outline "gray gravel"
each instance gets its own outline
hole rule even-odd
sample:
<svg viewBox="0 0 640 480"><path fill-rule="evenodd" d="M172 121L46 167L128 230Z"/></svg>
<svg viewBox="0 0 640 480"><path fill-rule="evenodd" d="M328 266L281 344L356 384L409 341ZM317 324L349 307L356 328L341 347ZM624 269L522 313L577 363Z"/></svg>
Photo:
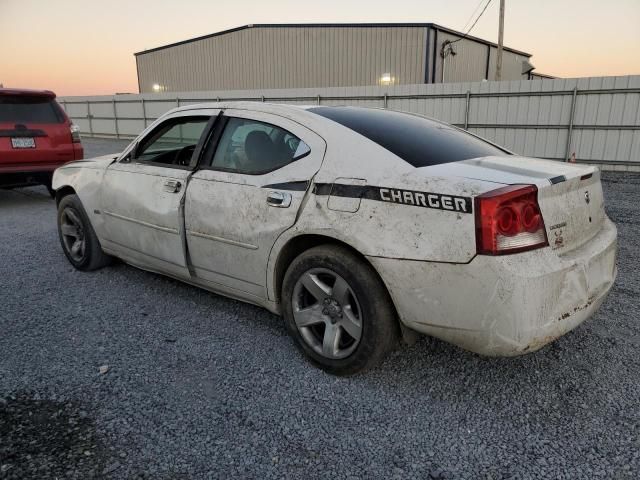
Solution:
<svg viewBox="0 0 640 480"><path fill-rule="evenodd" d="M382 366L366 374L346 379L332 377L310 366L295 349L279 318L263 310L120 264L92 273L76 272L65 259L56 237L54 204L41 187L0 193L0 446L0 478L151 478L155 479L246 478L444 478L448 479L555 478L637 478L640 467L640 333L637 298L640 294L640 175L608 174L605 183L608 212L620 229L619 278L611 295L594 318L538 353L511 359L486 359L429 338L396 351ZM85 140L87 156L122 149L108 141Z"/></svg>

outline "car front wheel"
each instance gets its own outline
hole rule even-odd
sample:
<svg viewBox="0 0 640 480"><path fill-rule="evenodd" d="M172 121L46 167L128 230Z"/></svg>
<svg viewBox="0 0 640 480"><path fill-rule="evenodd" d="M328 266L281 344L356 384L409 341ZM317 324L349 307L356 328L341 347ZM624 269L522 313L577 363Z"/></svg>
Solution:
<svg viewBox="0 0 640 480"><path fill-rule="evenodd" d="M371 367L380 361L397 343L399 334L395 311L388 293L380 278L369 264L345 247L334 245L322 245L308 250L296 258L289 267L285 275L282 293L283 311L288 331L301 349L313 363L332 374L343 375L353 374Z"/></svg>
<svg viewBox="0 0 640 480"><path fill-rule="evenodd" d="M97 269L110 263L111 258L102 251L99 241L94 231L78 196L73 194L62 198L59 204L57 218L59 238L64 252L70 263L79 270L88 271Z"/></svg>

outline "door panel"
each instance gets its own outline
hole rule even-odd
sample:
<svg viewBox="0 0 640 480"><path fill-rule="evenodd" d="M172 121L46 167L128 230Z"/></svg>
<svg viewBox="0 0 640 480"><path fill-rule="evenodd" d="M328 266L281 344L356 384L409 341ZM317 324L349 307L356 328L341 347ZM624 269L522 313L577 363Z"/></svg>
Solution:
<svg viewBox="0 0 640 480"><path fill-rule="evenodd" d="M283 167L261 175L250 175L234 172L205 169L196 172L190 180L185 200L185 218L187 242L190 260L196 275L202 280L215 284L219 284L266 299L266 271L270 251L279 235L293 225L311 179L320 168L326 147L323 139L313 132L292 121L271 114L226 110L224 116L248 118L266 122L286 130L305 142L310 148L310 154Z"/></svg>
<svg viewBox="0 0 640 480"><path fill-rule="evenodd" d="M181 234L182 217L179 213L187 179L191 172L186 170L146 165L137 163L126 164L116 163L109 167L104 177L102 201L105 226L105 237L113 248L133 258L139 263L147 264L154 269L168 269L174 275L188 276ZM180 183L180 189L166 187L169 182Z"/></svg>
<svg viewBox="0 0 640 480"><path fill-rule="evenodd" d="M182 207L188 180L195 167L195 163L207 135L219 110L178 112L147 130L137 143L137 147L117 162L109 166L103 179L101 200L104 223L104 236L103 247L137 265L184 278L190 278L185 251L183 226L184 220Z"/></svg>

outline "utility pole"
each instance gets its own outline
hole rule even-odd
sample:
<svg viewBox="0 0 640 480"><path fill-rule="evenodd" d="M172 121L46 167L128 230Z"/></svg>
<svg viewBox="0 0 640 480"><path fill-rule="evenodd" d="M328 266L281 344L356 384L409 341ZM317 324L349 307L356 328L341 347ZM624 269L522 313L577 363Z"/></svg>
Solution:
<svg viewBox="0 0 640 480"><path fill-rule="evenodd" d="M500 0L499 23L498 44L496 66L496 75L495 80L500 82L502 75L502 66L503 48L504 26L505 0Z"/></svg>

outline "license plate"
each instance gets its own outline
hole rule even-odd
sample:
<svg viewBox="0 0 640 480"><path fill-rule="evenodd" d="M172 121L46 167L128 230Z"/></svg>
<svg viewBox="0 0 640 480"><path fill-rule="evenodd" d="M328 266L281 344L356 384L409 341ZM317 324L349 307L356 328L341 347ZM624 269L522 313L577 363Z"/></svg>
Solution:
<svg viewBox="0 0 640 480"><path fill-rule="evenodd" d="M20 138L11 138L12 147L15 149L23 149L36 148L35 142L35 138L25 137Z"/></svg>

